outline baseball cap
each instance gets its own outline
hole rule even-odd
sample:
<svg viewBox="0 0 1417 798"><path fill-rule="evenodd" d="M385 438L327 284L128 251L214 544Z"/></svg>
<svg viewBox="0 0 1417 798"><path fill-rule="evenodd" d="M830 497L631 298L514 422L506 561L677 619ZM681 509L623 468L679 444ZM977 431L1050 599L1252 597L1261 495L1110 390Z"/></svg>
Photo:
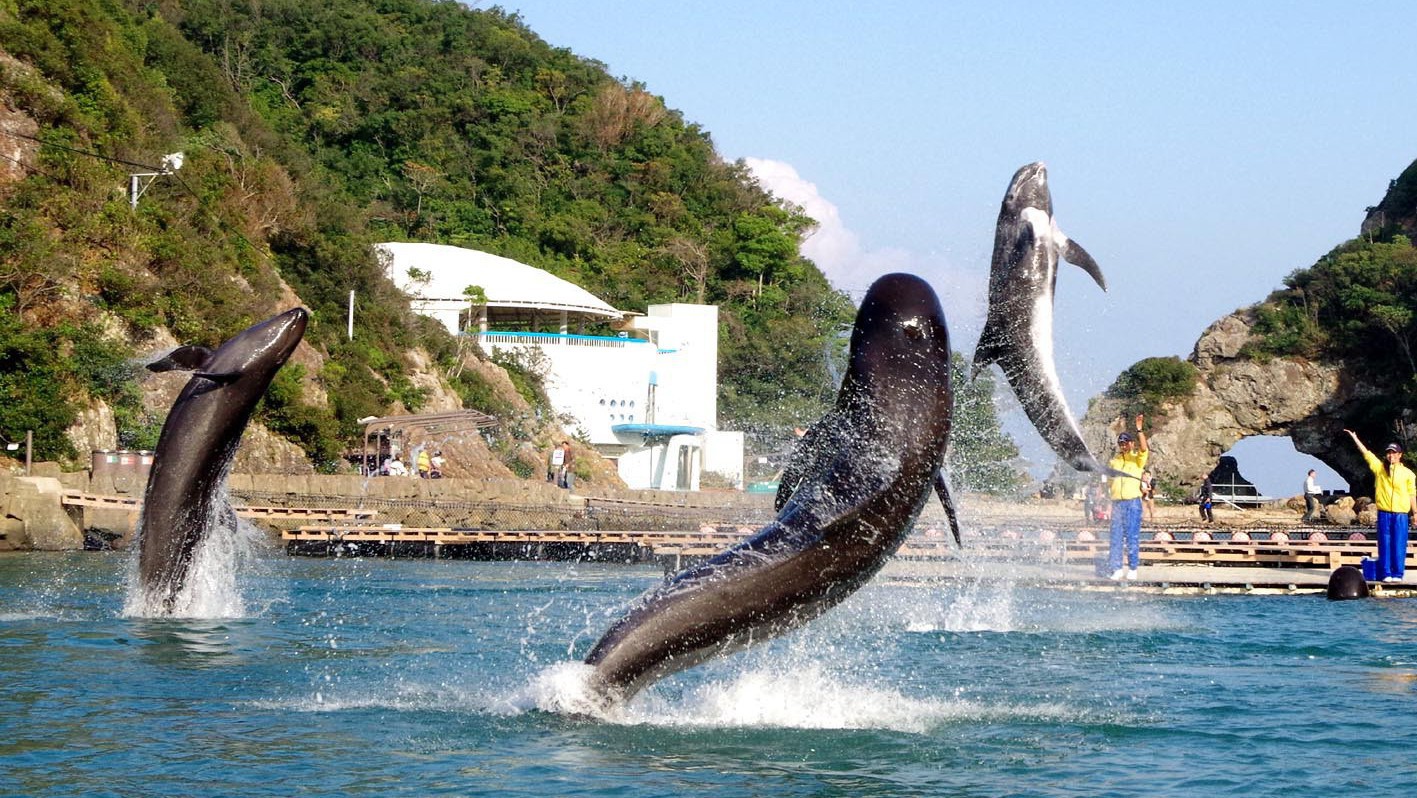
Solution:
<svg viewBox="0 0 1417 798"><path fill-rule="evenodd" d="M1396 442L1392 442L1387 445L1385 451L1390 452L1398 452L1400 453L1404 451L1402 446Z"/></svg>
<svg viewBox="0 0 1417 798"><path fill-rule="evenodd" d="M1118 443L1126 442L1130 442L1134 439L1131 434L1127 432L1123 432L1119 434L1117 439Z"/></svg>

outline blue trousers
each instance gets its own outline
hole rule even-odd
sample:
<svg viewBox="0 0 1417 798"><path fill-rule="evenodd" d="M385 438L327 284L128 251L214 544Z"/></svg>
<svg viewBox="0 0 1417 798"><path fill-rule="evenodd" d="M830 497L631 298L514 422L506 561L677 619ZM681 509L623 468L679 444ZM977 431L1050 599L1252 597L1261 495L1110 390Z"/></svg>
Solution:
<svg viewBox="0 0 1417 798"><path fill-rule="evenodd" d="M1405 562L1408 545L1409 520L1407 514L1379 510L1377 516L1378 557L1375 576L1380 579L1390 576L1401 578L1405 576Z"/></svg>
<svg viewBox="0 0 1417 798"><path fill-rule="evenodd" d="M1114 571L1123 567L1123 546L1125 542L1130 569L1136 569L1139 565L1139 534L1142 512L1141 498L1117 500L1112 502L1109 554L1109 566Z"/></svg>

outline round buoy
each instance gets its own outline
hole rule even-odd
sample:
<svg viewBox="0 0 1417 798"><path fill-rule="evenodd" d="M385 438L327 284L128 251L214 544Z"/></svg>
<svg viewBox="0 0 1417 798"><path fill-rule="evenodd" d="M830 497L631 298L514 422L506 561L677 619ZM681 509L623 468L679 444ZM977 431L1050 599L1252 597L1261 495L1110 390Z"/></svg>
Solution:
<svg viewBox="0 0 1417 798"><path fill-rule="evenodd" d="M1194 533L1192 540L1195 542L1208 542L1212 540L1212 536L1210 532L1203 530L1201 530Z"/></svg>
<svg viewBox="0 0 1417 798"><path fill-rule="evenodd" d="M1251 540L1251 536L1245 531L1236 531L1231 536L1231 542L1246 542Z"/></svg>
<svg viewBox="0 0 1417 798"><path fill-rule="evenodd" d="M1156 532L1153 536L1153 540L1157 542L1169 542L1173 540L1173 537L1170 532L1164 530Z"/></svg>
<svg viewBox="0 0 1417 798"><path fill-rule="evenodd" d="M1324 532L1316 531L1309 534L1308 540L1313 543L1327 542L1328 538Z"/></svg>
<svg viewBox="0 0 1417 798"><path fill-rule="evenodd" d="M1278 531L1270 534L1270 541L1277 543L1285 543L1289 541L1289 537L1288 533L1282 531Z"/></svg>

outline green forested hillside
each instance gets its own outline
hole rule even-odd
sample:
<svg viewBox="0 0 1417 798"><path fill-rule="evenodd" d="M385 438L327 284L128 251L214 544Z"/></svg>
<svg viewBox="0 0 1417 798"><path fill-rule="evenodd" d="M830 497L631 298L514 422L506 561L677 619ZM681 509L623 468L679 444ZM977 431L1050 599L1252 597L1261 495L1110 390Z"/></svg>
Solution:
<svg viewBox="0 0 1417 798"><path fill-rule="evenodd" d="M512 14L431 0L0 0L0 290L0 435L32 428L40 458L78 457L64 432L95 396L113 408L121 447L151 448L163 419L144 410L134 377L134 353L155 348L164 329L181 342L211 345L295 301L281 285L289 285L314 313L307 339L324 358L317 374L287 365L257 412L268 427L301 445L321 468L337 469L342 448L358 438L357 418L419 408L426 397L409 379L408 351L419 346L431 352L467 406L501 415L495 394L474 369L454 368L458 347L435 323L412 315L374 258L371 243L389 240L429 241L472 247L515 258L576 282L624 310L677 300L720 305L720 421L772 451L792 439L791 428L816 420L835 393L828 360L839 359L853 308L798 251L813 222L760 189L741 165L720 160L707 133L638 85L609 77L601 64L543 42ZM1015 449L996 427L989 381L961 391L955 462L964 485L997 491L1016 487ZM175 151L185 153L181 170L152 182L134 211L126 193L130 173L148 171ZM355 337L345 340L345 307L350 290L357 298ZM536 381L506 362L519 386ZM307 386L319 386L329 402L311 400Z"/></svg>
<svg viewBox="0 0 1417 798"><path fill-rule="evenodd" d="M415 410L422 398L406 379L402 352L419 343L445 359L454 351L440 331L411 317L382 274L368 246L379 239L435 241L485 249L548 269L629 310L677 299L721 305L724 424L766 428L811 420L832 391L823 361L851 307L797 251L809 219L779 206L736 165L720 161L707 134L638 86L611 79L600 64L546 44L508 13L428 0L187 0L12 0L0 4L0 92L9 111L1 128L14 174L0 185L0 303L6 307L0 331L0 430L34 428L42 457L70 455L62 432L90 393L115 405L123 445L150 445L159 420L142 416L127 376L131 343L164 326L182 341L212 344L273 310L283 278L316 314L310 340L329 357L317 378L332 398L329 407L306 405L292 377L263 409L267 422L329 464L358 419L398 403ZM155 182L132 213L124 196L129 174L178 150L186 154L181 172ZM358 298L356 339L343 341L344 302L351 289Z"/></svg>

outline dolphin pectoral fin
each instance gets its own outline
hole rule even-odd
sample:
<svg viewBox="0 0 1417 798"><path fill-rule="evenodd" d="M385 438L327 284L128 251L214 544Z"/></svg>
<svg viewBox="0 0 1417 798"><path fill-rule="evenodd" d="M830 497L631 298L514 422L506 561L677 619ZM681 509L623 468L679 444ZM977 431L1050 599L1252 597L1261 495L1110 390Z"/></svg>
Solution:
<svg viewBox="0 0 1417 798"><path fill-rule="evenodd" d="M1063 252L1064 259L1078 266L1091 276L1103 291L1107 290L1105 279L1099 267L1093 258L1079 245L1075 241L1069 240Z"/></svg>
<svg viewBox="0 0 1417 798"><path fill-rule="evenodd" d="M934 478L934 487L946 513L949 524L957 547L962 547L960 530L957 518L957 514L950 493L948 483L942 471L937 471Z"/></svg>
<svg viewBox="0 0 1417 798"><path fill-rule="evenodd" d="M242 375L238 372L224 372L218 373L197 371L194 376L201 377L212 381L220 385L228 385L239 379Z"/></svg>
<svg viewBox="0 0 1417 798"><path fill-rule="evenodd" d="M176 370L189 371L196 371L209 360L213 353L209 348L199 346L190 345L177 348L161 359L145 366L148 370L159 373Z"/></svg>

